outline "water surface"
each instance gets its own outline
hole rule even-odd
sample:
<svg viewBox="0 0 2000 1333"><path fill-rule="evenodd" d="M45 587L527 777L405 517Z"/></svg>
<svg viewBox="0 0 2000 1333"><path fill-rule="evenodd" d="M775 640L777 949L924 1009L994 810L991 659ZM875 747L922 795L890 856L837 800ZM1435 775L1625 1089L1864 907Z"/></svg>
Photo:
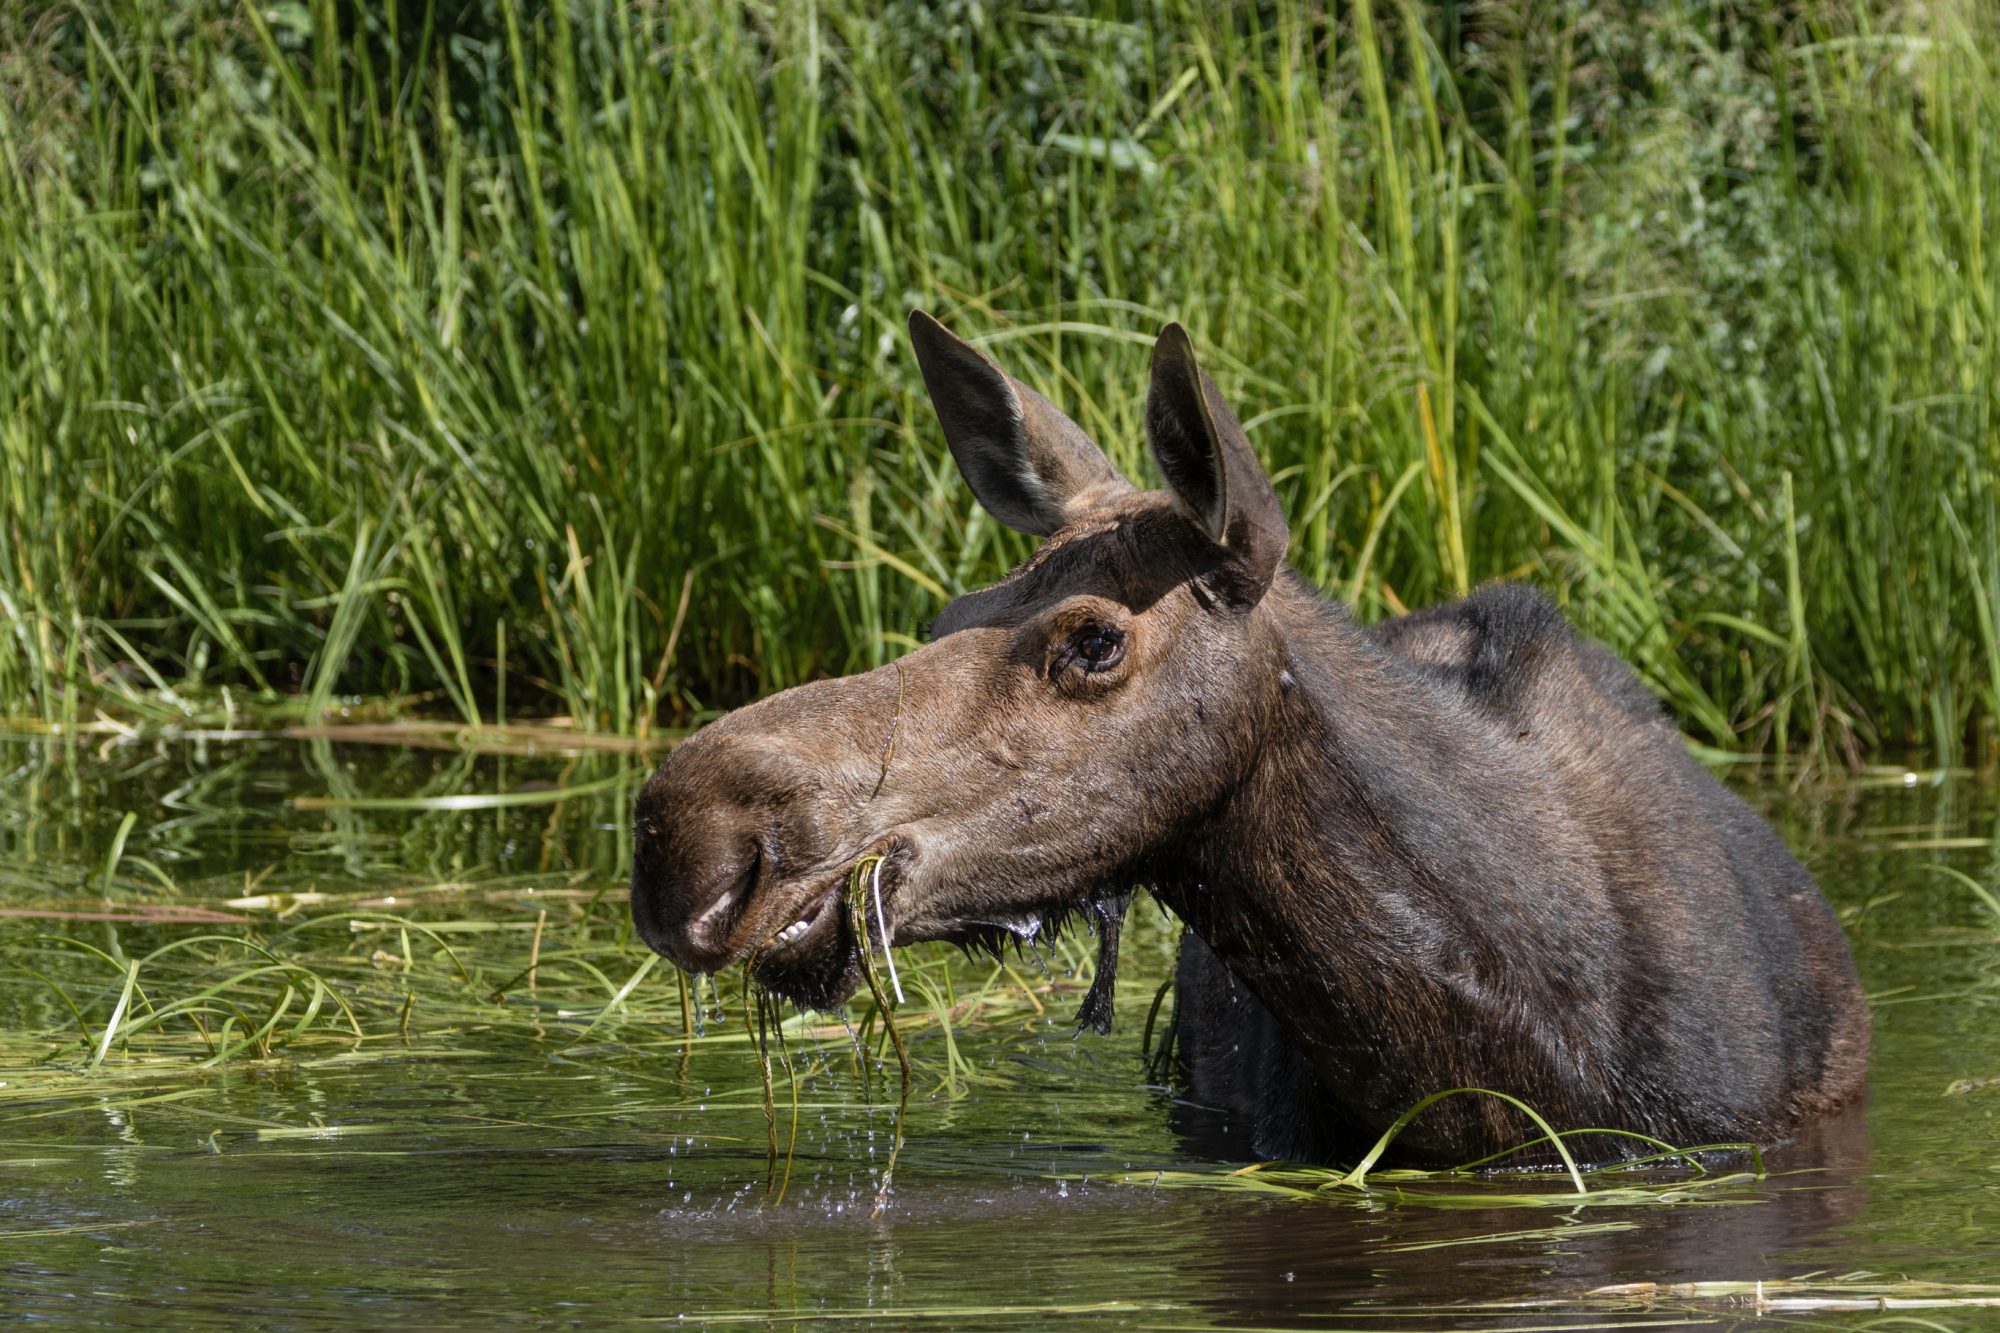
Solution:
<svg viewBox="0 0 2000 1333"><path fill-rule="evenodd" d="M1050 946L1001 969L942 950L899 954L917 1082L886 1204L875 1207L894 1138L894 1057L865 1061L837 1016L792 1016L773 1084L783 1197L773 1179L763 1081L735 979L700 993L697 1041L682 1032L682 985L631 939L623 902L624 808L643 757L538 745L533 753L267 737L0 741L0 907L0 947L0 1320L85 1328L612 1327L653 1323L984 1328L1597 1328L1755 1318L1754 1297L1590 1295L1605 1286L1845 1277L1852 1284L2000 1281L1999 923L1978 894L2000 882L1992 791L1971 778L1887 771L1789 790L1771 782L1749 791L1817 875L1850 927L1878 1026L1869 1104L1771 1157L1767 1177L1707 1188L1689 1172L1642 1176L1646 1202L1550 1206L1564 1182L1520 1175L1307 1198L1226 1187L1216 1177L1247 1163L1229 1135L1148 1080L1139 1045L1175 936L1155 908L1134 906L1113 1037L1071 1036L1091 942ZM1947 1329L1989 1327L1992 1310L1895 1307L1765 1314L1840 1328L1896 1316ZM120 996L130 1016L182 1007L148 1029L103 1043ZM467 809L313 804L445 798Z"/></svg>

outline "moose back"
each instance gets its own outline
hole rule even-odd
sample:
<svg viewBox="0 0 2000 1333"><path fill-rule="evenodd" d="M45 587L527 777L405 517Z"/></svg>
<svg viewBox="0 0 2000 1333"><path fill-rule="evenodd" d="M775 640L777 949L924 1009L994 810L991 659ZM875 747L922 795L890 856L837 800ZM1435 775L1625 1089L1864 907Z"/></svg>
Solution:
<svg viewBox="0 0 2000 1333"><path fill-rule="evenodd" d="M1119 921L1132 885L1144 885L1188 924L1179 975L1180 1045L1198 1099L1246 1117L1259 1155L1315 1162L1347 1159L1423 1096L1457 1087L1493 1088L1531 1104L1559 1129L1621 1129L1682 1145L1787 1139L1799 1121L1857 1097L1865 1074L1870 1025L1843 932L1808 874L1765 823L1690 758L1657 702L1613 654L1576 636L1548 599L1520 585L1492 584L1457 602L1366 628L1283 566L1287 528L1269 477L1177 324L1154 347L1144 425L1165 489L1137 490L1072 420L925 314L910 317L915 352L954 458L974 495L999 522L1047 540L1003 581L950 603L925 647L875 671L791 689L725 716L679 747L644 786L636 805L632 911L642 938L681 967L707 973L745 958L762 986L805 1005L836 1005L860 984L863 949L935 940L992 948L1086 914L1107 946L1084 1019L1106 1024ZM1496 1098L1454 1097L1423 1112L1395 1146L1402 1160L1447 1164L1519 1144L1528 1122ZM865 940L843 904L854 866L876 856L871 892ZM1633 1151L1605 1135L1584 1148L1599 1159Z"/></svg>

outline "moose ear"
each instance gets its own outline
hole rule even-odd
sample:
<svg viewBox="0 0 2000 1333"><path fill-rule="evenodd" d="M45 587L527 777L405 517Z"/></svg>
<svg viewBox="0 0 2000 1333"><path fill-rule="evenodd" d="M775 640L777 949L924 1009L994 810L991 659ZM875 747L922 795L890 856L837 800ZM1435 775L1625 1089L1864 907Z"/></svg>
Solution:
<svg viewBox="0 0 2000 1333"><path fill-rule="evenodd" d="M1075 423L1036 392L1008 376L988 358L920 309L909 314L909 329L919 365L954 459L977 500L1000 522L1022 533L1046 537L1065 525L1068 515L1135 489Z"/></svg>
<svg viewBox="0 0 2000 1333"><path fill-rule="evenodd" d="M1221 552L1234 599L1251 606L1264 595L1288 546L1288 533L1280 503L1235 414L1197 363L1189 337L1181 325L1172 322L1161 332L1154 349L1145 417L1147 434L1157 466L1178 506Z"/></svg>

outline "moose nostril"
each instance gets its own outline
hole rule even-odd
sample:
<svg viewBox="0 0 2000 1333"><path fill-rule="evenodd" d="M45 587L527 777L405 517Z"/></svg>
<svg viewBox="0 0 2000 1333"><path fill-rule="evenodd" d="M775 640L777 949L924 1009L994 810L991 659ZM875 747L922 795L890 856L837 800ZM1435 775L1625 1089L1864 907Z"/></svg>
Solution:
<svg viewBox="0 0 2000 1333"><path fill-rule="evenodd" d="M721 918L726 917L737 896L736 890L731 889L689 923L689 933L698 940L705 943L713 928L717 925Z"/></svg>
<svg viewBox="0 0 2000 1333"><path fill-rule="evenodd" d="M719 894L709 906L701 910L688 924L687 930L691 939L700 947L711 947L725 934L738 906L756 884L763 862L763 847L754 840L750 844L748 861L741 873Z"/></svg>

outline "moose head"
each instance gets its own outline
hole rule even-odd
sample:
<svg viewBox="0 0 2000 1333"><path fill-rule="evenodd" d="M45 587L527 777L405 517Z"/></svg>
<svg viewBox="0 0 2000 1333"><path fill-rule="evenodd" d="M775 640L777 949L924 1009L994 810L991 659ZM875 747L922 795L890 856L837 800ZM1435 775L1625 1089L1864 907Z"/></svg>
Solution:
<svg viewBox="0 0 2000 1333"><path fill-rule="evenodd" d="M1288 544L1282 509L1232 410L1203 371L1180 324L1167 325L1154 347L1144 425L1165 491L1139 491L1069 417L926 314L909 318L916 355L957 465L977 499L1005 525L1047 540L1002 582L956 599L934 620L930 644L872 672L799 686L727 715L685 742L651 778L637 799L632 911L642 938L685 969L708 973L745 958L765 988L806 1005L831 1006L859 985L861 940L842 906L854 867L872 858L868 922L875 946L935 940L993 947L1079 913L1097 916L1115 942L1117 911L1152 859L1210 819L1258 759L1263 721L1283 684L1286 648L1263 606ZM1108 989L1086 1002L1086 1021L1108 1021Z"/></svg>

